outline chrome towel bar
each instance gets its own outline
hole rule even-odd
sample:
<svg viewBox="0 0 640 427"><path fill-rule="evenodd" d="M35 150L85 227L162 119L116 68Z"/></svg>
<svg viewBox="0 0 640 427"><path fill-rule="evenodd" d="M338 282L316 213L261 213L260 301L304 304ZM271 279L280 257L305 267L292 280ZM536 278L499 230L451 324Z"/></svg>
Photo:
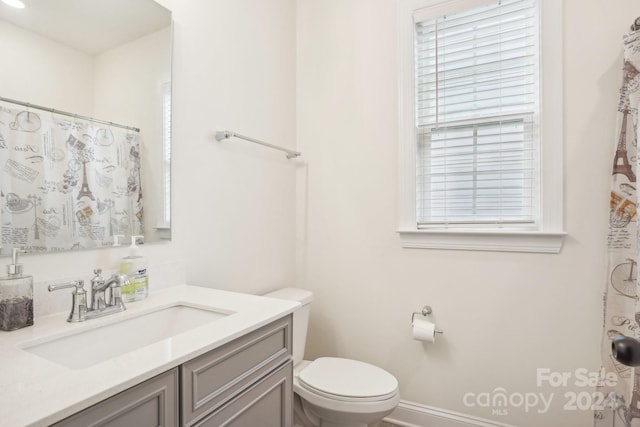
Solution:
<svg viewBox="0 0 640 427"><path fill-rule="evenodd" d="M301 155L302 153L287 149L262 141L242 135L236 133L231 131L225 130L227 131L216 131L215 136L215 140L220 141L233 137L241 139L261 145L274 149L285 152L287 159L295 158Z"/></svg>

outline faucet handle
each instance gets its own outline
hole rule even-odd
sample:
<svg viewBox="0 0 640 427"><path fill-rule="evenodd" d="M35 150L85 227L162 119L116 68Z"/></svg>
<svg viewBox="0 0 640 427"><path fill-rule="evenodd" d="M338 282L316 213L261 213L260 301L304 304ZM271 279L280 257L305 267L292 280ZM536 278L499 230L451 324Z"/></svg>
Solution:
<svg viewBox="0 0 640 427"><path fill-rule="evenodd" d="M84 280L77 280L71 282L60 284L49 285L48 288L49 292L61 289L71 288L75 288L72 294L85 293L87 292L84 288Z"/></svg>
<svg viewBox="0 0 640 427"><path fill-rule="evenodd" d="M54 285L49 285L48 288L49 292L55 291L60 289L73 288L72 297L72 306L71 311L67 320L69 322L80 322L86 320L87 304L86 291L84 288L84 280L78 280L72 282Z"/></svg>
<svg viewBox="0 0 640 427"><path fill-rule="evenodd" d="M101 268L97 268L93 270L94 275L99 276L101 275L102 271L102 269Z"/></svg>
<svg viewBox="0 0 640 427"><path fill-rule="evenodd" d="M119 273L121 274L115 274L112 276L113 282L110 286L111 292L111 296L109 304L111 306L117 307L121 311L126 310L126 307L123 301L122 296L122 286L126 286L130 285L128 275Z"/></svg>

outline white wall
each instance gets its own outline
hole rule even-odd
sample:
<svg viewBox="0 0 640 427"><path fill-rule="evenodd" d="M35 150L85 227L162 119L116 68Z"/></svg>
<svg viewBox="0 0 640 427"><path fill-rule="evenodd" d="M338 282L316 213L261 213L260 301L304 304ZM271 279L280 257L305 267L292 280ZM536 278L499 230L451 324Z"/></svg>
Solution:
<svg viewBox="0 0 640 427"><path fill-rule="evenodd" d="M0 19L0 47L2 71L0 81L0 96L40 105L51 106L57 109L76 112L81 115L90 115L93 107L93 61L91 56L8 23Z"/></svg>
<svg viewBox="0 0 640 427"><path fill-rule="evenodd" d="M298 170L298 284L315 292L307 357L334 355L357 358L382 366L397 376L405 400L523 426L591 426L592 412L563 410L566 391L593 391L589 388L550 389L536 387L536 368L573 373L578 368L598 371L602 316L601 300L605 284L605 254L611 157L615 143L615 117L621 74L621 36L640 12L637 1L565 1L564 79L565 227L569 235L561 254L557 255L401 249L396 231L398 223L398 113L396 26L396 2L387 0L297 0L298 45L297 142L306 166ZM463 405L464 393L491 392L500 386L509 393L554 393L552 407L546 415L511 407L507 416L492 416L491 409ZM433 318L446 333L434 346L410 340L410 315L427 303L435 309Z"/></svg>

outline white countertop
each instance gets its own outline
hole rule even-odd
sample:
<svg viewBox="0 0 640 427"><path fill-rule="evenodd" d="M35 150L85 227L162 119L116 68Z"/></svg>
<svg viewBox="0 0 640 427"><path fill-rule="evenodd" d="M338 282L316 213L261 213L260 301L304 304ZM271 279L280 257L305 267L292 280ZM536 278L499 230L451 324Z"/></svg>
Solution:
<svg viewBox="0 0 640 427"><path fill-rule="evenodd" d="M127 311L79 323L67 323L68 312L36 318L33 326L10 332L0 331L0 418L2 426L47 426L152 377L286 315L292 312L299 304L295 302L192 286L178 286L157 292L152 292L146 300L127 304ZM144 313L177 304L201 306L229 314L225 317L112 359L83 369L72 369L55 363L24 350L27 345L45 340L49 337L76 333L144 314ZM144 331L133 331L130 333L144 333Z"/></svg>

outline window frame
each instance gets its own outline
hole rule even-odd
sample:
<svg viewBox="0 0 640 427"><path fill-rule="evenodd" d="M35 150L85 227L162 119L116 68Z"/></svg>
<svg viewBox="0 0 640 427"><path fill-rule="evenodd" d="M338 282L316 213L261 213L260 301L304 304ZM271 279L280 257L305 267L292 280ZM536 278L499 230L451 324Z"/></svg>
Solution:
<svg viewBox="0 0 640 427"><path fill-rule="evenodd" d="M540 32L540 83L540 146L541 164L540 181L541 193L539 227L534 231L480 227L474 228L418 229L416 206L416 158L418 148L415 129L414 17L425 13L425 9L432 8L436 11L449 9L454 5L458 10L475 7L495 0L400 0L398 13L399 115L399 202L400 206L398 230L401 246L407 248L420 248L545 253L559 253L566 234L563 230L563 83L562 29L563 15L563 0L539 0Z"/></svg>

